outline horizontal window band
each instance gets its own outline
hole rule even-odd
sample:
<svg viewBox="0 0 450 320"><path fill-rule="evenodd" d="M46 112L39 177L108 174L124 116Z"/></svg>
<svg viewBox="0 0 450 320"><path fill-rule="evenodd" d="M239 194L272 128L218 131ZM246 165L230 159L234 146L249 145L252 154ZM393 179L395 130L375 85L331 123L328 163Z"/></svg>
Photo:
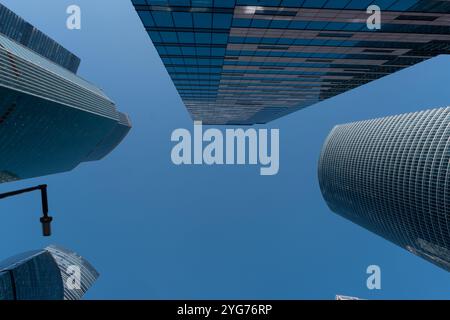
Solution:
<svg viewBox="0 0 450 320"><path fill-rule="evenodd" d="M264 9L262 10L257 10L255 11L255 15L261 15L280 16L292 16L290 17L296 16L298 11L292 11L274 10L270 10Z"/></svg>
<svg viewBox="0 0 450 320"><path fill-rule="evenodd" d="M234 8L206 7L179 6L162 6L142 5L134 5L135 9L138 11L155 11L176 12L180 12L203 13L223 13L234 14Z"/></svg>
<svg viewBox="0 0 450 320"><path fill-rule="evenodd" d="M256 48L260 49L265 50L289 50L290 47L288 46L259 46Z"/></svg>
<svg viewBox="0 0 450 320"><path fill-rule="evenodd" d="M411 15L401 15L397 17L396 20L409 21L434 21L438 19L440 17L438 16L429 16Z"/></svg>
<svg viewBox="0 0 450 320"><path fill-rule="evenodd" d="M155 46L178 47L182 48L185 47L198 47L217 48L227 48L227 45L225 44L209 44L189 43L174 43L172 42L168 43L164 42L160 42L154 41L156 42L153 42Z"/></svg>
<svg viewBox="0 0 450 320"><path fill-rule="evenodd" d="M222 34L229 34L230 30L231 29L215 28L204 28L194 27L190 28L186 27L174 27L176 26L170 27L150 26L146 26L146 30L148 31L161 32L179 32L198 33L202 33L215 34L213 33Z"/></svg>

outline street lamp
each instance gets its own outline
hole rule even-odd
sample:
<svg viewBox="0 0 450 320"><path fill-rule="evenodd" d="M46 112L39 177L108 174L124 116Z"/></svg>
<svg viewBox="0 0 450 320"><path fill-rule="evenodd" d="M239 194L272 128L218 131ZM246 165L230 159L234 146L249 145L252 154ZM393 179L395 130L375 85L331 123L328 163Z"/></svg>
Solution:
<svg viewBox="0 0 450 320"><path fill-rule="evenodd" d="M16 196L18 195L35 191L41 191L42 210L43 216L39 219L42 225L43 237L47 237L51 236L51 223L54 219L48 215L48 206L47 189L47 185L40 185L35 187L14 191L6 193L0 194L0 200L10 197Z"/></svg>

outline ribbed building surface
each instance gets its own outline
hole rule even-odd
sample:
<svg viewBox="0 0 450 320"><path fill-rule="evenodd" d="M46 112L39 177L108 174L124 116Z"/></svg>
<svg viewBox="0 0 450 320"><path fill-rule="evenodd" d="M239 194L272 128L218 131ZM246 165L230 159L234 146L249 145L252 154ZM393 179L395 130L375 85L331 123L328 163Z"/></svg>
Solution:
<svg viewBox="0 0 450 320"><path fill-rule="evenodd" d="M34 51L13 39L0 33L0 183L69 171L86 161L99 160L108 154L124 139L132 126L126 115L118 111L113 101L107 97L103 91L66 68L42 55L40 51ZM7 34L23 25L14 18L6 21L10 23ZM5 21L1 21L5 29Z"/></svg>
<svg viewBox="0 0 450 320"><path fill-rule="evenodd" d="M85 259L73 251L57 246L53 245L44 249L52 255L60 270L64 287L64 300L81 300L85 293L88 291L98 278L99 274L95 268ZM80 278L81 289L74 289L68 286L69 279L74 275L70 273L72 266L78 267L81 273L80 272L81 280Z"/></svg>
<svg viewBox="0 0 450 320"><path fill-rule="evenodd" d="M80 64L80 59L72 53L43 33L37 29L32 25L1 4L0 5L0 33L1 33L18 42L54 62L69 70L74 73L76 73Z"/></svg>
<svg viewBox="0 0 450 320"><path fill-rule="evenodd" d="M361 0L203 0L199 1L177 0L132 0L139 15L178 91L193 119L208 124L246 124L265 123L421 62L442 53L450 53L450 2L430 0L385 0L381 1ZM382 11L382 30L370 30L367 25L368 15L367 8L372 4L378 5Z"/></svg>
<svg viewBox="0 0 450 320"><path fill-rule="evenodd" d="M341 125L334 128L327 139L320 158L319 167L319 178L321 190L326 201L331 210L348 219L421 257L445 269L450 272L450 107L424 111Z"/></svg>

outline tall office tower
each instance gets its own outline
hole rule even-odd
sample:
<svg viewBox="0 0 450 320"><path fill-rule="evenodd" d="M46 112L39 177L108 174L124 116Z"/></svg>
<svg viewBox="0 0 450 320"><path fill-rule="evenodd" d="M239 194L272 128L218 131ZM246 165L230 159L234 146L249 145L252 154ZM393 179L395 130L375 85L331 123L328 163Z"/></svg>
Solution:
<svg viewBox="0 0 450 320"><path fill-rule="evenodd" d="M450 107L436 109L347 124L335 127L325 142L319 162L319 178L321 191L330 209L340 215L419 256L443 268L450 272Z"/></svg>
<svg viewBox="0 0 450 320"><path fill-rule="evenodd" d="M95 268L85 259L76 253L67 249L57 246L52 245L44 249L52 255L60 270L64 287L64 300L80 300L98 278L99 274ZM80 288L75 288L69 283L73 275L74 270L73 267L79 268L81 278L80 281Z"/></svg>
<svg viewBox="0 0 450 320"><path fill-rule="evenodd" d="M64 296L64 290L61 276L58 266L50 253L44 250L39 250L21 254L6 260L0 263L0 300L62 300Z"/></svg>
<svg viewBox="0 0 450 320"><path fill-rule="evenodd" d="M80 64L80 59L76 56L37 29L29 23L1 4L0 5L0 33L1 33L16 41L67 69L75 73L76 73Z"/></svg>
<svg viewBox="0 0 450 320"><path fill-rule="evenodd" d="M29 28L27 24L3 8L0 14L10 16L5 20L1 20L0 30L13 38L0 33L0 183L73 170L80 163L87 161L100 160L115 148L127 134L131 127L128 117L117 111L115 104L99 89L72 72L77 64L75 59L66 51L33 28L30 36L24 36ZM43 56L51 56L52 61ZM36 51L29 49L39 47Z"/></svg>
<svg viewBox="0 0 450 320"><path fill-rule="evenodd" d="M381 1L361 0L338 1L334 0L205 0L199 1L177 0L131 0L193 119L208 124L248 124L265 123L398 71L443 53L450 53L450 1L429 0L385 0ZM371 3L377 4L382 11L381 30L369 30L367 22L373 13L366 13Z"/></svg>

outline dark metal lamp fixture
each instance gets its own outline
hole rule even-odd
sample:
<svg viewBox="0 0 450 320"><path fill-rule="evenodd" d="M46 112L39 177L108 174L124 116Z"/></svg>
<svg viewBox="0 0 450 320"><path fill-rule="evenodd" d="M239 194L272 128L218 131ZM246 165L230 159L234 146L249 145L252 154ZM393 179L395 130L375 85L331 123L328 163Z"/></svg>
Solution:
<svg viewBox="0 0 450 320"><path fill-rule="evenodd" d="M43 237L47 237L51 236L51 223L54 219L48 215L48 204L47 189L47 185L40 185L35 187L14 191L6 193L0 194L0 200L6 198L15 196L35 191L41 191L42 208L43 216L39 219L42 225Z"/></svg>

